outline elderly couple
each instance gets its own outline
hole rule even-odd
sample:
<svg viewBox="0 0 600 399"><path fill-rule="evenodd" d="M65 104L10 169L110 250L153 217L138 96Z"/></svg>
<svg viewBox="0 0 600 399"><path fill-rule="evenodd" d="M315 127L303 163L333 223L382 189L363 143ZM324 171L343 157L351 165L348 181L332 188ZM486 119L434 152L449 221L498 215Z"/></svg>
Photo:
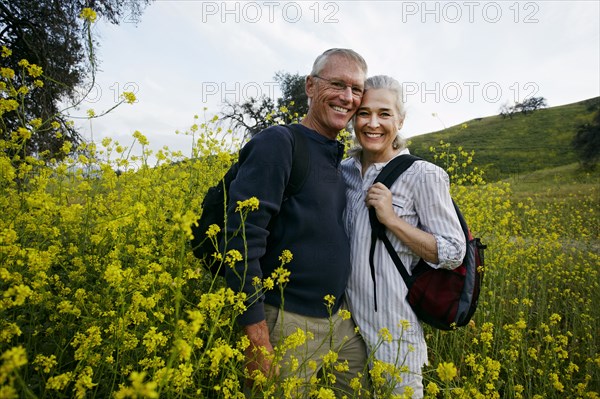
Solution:
<svg viewBox="0 0 600 399"><path fill-rule="evenodd" d="M246 368L250 376L259 371L283 382L291 376L307 382L299 386L292 396L307 397L306 385L322 371L324 358L331 351L337 352L337 362L346 366L328 367L325 373L338 397L368 397L373 396L369 369L376 360L396 366L401 373L386 375L392 393L417 398L423 397L421 368L427 361L427 349L422 328L405 299L407 288L384 246L377 245L375 255L375 283L371 277L369 264L370 228L367 209L373 206L403 262L410 269L421 257L435 267L454 268L460 264L464 254L464 237L451 201L447 173L430 163L417 160L390 189L373 181L383 166L395 157L408 152L399 134L405 116L400 83L388 76L367 77L367 64L360 55L350 49L331 49L318 56L304 86L309 100L309 111L297 127L306 137L310 171L300 192L284 199L284 191L291 171L294 137L288 129L278 126L270 127L253 137L240 152L240 170L229 190L228 231L238 231L241 221L235 210L236 202L256 196L260 202L258 210L249 213L244 223L244 236L233 237L226 249L237 249L247 257L225 275L230 288L256 298L238 320L250 342L246 352ZM256 278L266 278L281 265L280 256L285 249L292 251L293 260L284 266L291 272L283 293L276 289L257 293ZM282 359L273 362L274 349L300 327L311 339L286 351ZM343 145L335 139L351 121L358 147L349 158L343 160ZM251 380L247 381L249 396L260 391ZM375 291L379 300L377 310L373 306Z"/></svg>

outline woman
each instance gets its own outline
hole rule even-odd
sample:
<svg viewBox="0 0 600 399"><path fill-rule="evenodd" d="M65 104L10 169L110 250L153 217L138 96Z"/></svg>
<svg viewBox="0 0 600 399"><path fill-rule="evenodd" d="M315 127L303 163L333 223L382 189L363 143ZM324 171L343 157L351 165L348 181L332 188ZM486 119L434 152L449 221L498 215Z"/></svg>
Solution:
<svg viewBox="0 0 600 399"><path fill-rule="evenodd" d="M404 119L404 110L401 85L389 76L375 76L367 79L361 105L354 117L353 124L359 147L350 157L342 162L342 172L347 185L347 205L345 221L352 248L352 270L346 293L352 314L374 358L402 369L401 380L390 378L395 394L410 393L405 388L411 386L414 398L421 398L423 394L421 368L427 361L427 349L421 325L406 300L407 287L385 247L379 241L374 253L375 283L372 279L369 264L370 232L368 207L375 208L378 219L387 229L387 234L403 263L410 270L422 258L432 266L451 269L459 266L464 256L465 240L449 192L449 179L447 173L440 168L426 161L416 161L388 190L382 183L372 184L383 167L393 158L409 153L399 135ZM378 308L374 306L374 291L377 295ZM384 327L391 335L381 333Z"/></svg>

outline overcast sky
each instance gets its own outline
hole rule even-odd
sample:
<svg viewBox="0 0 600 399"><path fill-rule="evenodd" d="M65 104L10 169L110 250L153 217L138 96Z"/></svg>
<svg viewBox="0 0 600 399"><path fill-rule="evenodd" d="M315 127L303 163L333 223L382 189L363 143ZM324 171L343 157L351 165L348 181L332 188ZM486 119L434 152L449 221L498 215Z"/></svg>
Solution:
<svg viewBox="0 0 600 399"><path fill-rule="evenodd" d="M277 71L308 74L317 55L332 47L353 48L365 58L369 66L369 75L388 74L403 82L407 111L403 132L406 137L428 133L473 119L497 114L502 104L520 101L532 96L544 96L551 107L600 96L600 1L430 1L256 1L197 1L158 0L148 6L138 22L129 16L120 26L108 25L101 20L93 27L100 44L97 53L101 63L94 88L78 112L83 116L90 107L98 114L114 105L122 91L134 91L139 101L133 105L123 105L104 117L93 121L92 132L87 122L78 122L87 139L93 134L95 140L108 136L127 144L134 130L142 131L156 150L164 145L190 153L190 139L174 132L187 130L194 122L194 115L219 113L222 100L240 101L262 94L276 97L280 92L273 78Z"/></svg>

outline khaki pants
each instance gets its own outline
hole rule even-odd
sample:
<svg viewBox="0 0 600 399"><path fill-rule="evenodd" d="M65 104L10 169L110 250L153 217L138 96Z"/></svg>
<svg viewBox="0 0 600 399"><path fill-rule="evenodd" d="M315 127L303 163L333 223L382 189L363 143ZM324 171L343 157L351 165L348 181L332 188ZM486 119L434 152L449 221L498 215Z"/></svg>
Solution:
<svg viewBox="0 0 600 399"><path fill-rule="evenodd" d="M276 349L285 351L279 363L280 369L279 381L284 390L295 398L309 398L311 378L320 378L319 382L311 388L318 388L326 386L334 390L337 398L345 396L349 398L367 398L370 391L367 362L366 347L362 338L355 330L355 324L351 317L344 321L337 313L328 319L309 317L283 311L278 308L265 304L266 319L270 334L270 341ZM361 374L360 382L362 387L360 394L351 388L351 380L359 376ZM302 331L313 336L297 347L298 337L303 336ZM335 365L343 364L347 361L348 370L336 370ZM329 360L335 357L337 353L337 360L333 361ZM328 360L324 367L324 357Z"/></svg>

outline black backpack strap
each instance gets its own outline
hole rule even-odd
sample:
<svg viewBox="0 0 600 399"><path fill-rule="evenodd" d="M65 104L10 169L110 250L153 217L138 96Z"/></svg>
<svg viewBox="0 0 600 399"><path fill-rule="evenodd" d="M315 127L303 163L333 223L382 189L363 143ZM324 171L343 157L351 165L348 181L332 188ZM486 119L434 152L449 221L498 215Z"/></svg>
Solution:
<svg viewBox="0 0 600 399"><path fill-rule="evenodd" d="M375 210L372 206L369 210L369 217L371 228L371 242L369 254L369 262L371 275L374 286L374 299L375 311L377 311L377 297L375 273L374 259L374 255L377 239L381 239L408 287L410 277L393 246L387 236L385 226L378 221ZM390 161L382 170L375 179L373 184L381 182L389 189L402 173L404 173L413 163L422 158L407 154L398 156Z"/></svg>
<svg viewBox="0 0 600 399"><path fill-rule="evenodd" d="M294 139L293 146L292 166L289 180L284 193L284 198L287 198L299 192L303 186L308 176L309 165L310 163L307 138L295 123L290 125L283 125L291 131Z"/></svg>

